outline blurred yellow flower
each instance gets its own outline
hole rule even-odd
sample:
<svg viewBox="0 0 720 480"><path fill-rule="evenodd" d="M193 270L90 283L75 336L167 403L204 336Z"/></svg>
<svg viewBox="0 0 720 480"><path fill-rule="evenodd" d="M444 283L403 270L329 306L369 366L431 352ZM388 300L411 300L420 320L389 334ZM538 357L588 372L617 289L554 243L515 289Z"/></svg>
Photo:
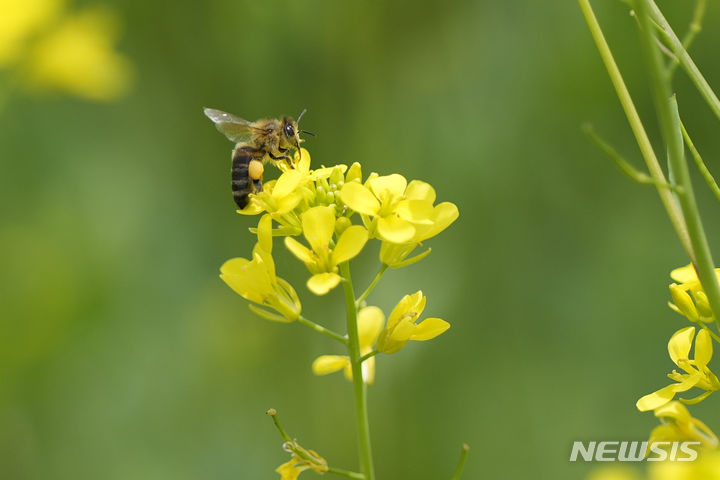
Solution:
<svg viewBox="0 0 720 480"><path fill-rule="evenodd" d="M365 355L372 352L376 341L385 323L385 316L380 308L373 306L368 306L359 310L358 315L358 328L360 351L361 355ZM314 375L325 375L343 370L346 378L352 381L352 372L350 360L349 356L333 355L321 355L313 363L312 368ZM369 385L374 383L375 375L375 358L371 357L363 362L362 367L363 381Z"/></svg>
<svg viewBox="0 0 720 480"><path fill-rule="evenodd" d="M376 347L379 351L385 353L393 353L399 351L409 340L424 341L434 338L443 333L450 328L450 323L438 318L428 318L416 324L425 307L426 299L421 290L411 295L405 295L395 307L391 313L385 328L381 333Z"/></svg>
<svg viewBox="0 0 720 480"><path fill-rule="evenodd" d="M663 422L651 432L649 443L660 442L692 441L701 443L703 447L713 449L718 446L718 439L711 429L701 421L691 416L687 408L681 403L677 401L672 401L654 410L654 414Z"/></svg>
<svg viewBox="0 0 720 480"><path fill-rule="evenodd" d="M117 23L116 17L110 10L98 8L67 16L42 34L29 50L25 63L24 72L31 87L55 89L92 100L103 101L114 100L126 92L131 82L132 70L129 61L112 48L116 39Z"/></svg>
<svg viewBox="0 0 720 480"><path fill-rule="evenodd" d="M62 4L62 0L0 0L0 68L9 65L18 60L27 46L27 44L36 33L44 28L58 16Z"/></svg>
<svg viewBox="0 0 720 480"><path fill-rule="evenodd" d="M639 474L633 469L627 466L611 465L594 470L587 478L587 480L640 480L641 478Z"/></svg>
<svg viewBox="0 0 720 480"><path fill-rule="evenodd" d="M254 303L276 310L277 314L262 308L249 304L250 309L263 318L274 321L289 322L296 320L301 313L301 304L295 291L289 283L281 278L276 276L274 262L272 256L272 219L268 214L261 218L257 229L258 241L253 250L253 259L235 258L227 261L221 267L221 277L233 290L244 298Z"/></svg>
<svg viewBox="0 0 720 480"><path fill-rule="evenodd" d="M695 327L687 327L676 332L671 338L668 344L669 354L674 363L687 373L680 373L675 370L667 376L677 382L639 399L636 405L640 411L654 410L670 402L674 397L676 393L687 391L694 387L707 391L690 402L699 402L720 388L720 382L713 372L707 366L712 357L713 352L712 339L708 331L702 328L695 338ZM689 359L690 352L694 339L695 341L694 359Z"/></svg>
<svg viewBox="0 0 720 480"><path fill-rule="evenodd" d="M313 275L307 282L308 288L317 295L324 295L337 286L341 280L341 276L337 273L339 264L355 257L361 251L368 239L367 229L358 225L348 226L339 237L335 246L331 248L330 243L334 234L336 220L334 207L328 206L317 206L309 209L301 215L303 234L310 245L310 249L291 237L285 237L285 245L295 256L303 262Z"/></svg>

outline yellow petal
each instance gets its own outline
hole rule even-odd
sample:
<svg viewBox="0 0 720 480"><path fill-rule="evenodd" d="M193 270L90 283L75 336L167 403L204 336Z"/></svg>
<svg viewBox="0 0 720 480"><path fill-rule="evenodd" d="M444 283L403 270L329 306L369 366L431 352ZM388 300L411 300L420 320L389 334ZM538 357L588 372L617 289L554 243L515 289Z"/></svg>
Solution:
<svg viewBox="0 0 720 480"><path fill-rule="evenodd" d="M422 200L428 202L432 205L435 201L436 197L436 193L431 185L425 182L417 180L414 180L409 183L405 192L406 198L410 200Z"/></svg>
<svg viewBox="0 0 720 480"><path fill-rule="evenodd" d="M391 215L387 217L378 218L377 225L377 232L381 239L393 243L405 243L410 241L415 234L416 230L413 224L394 215Z"/></svg>
<svg viewBox="0 0 720 480"><path fill-rule="evenodd" d="M258 243L263 250L269 253L273 252L272 251L272 219L270 215L266 213L260 220L257 227Z"/></svg>
<svg viewBox="0 0 720 480"><path fill-rule="evenodd" d="M370 190L364 186L356 182L351 182L343 185L340 195L342 201L351 209L357 212L368 215L376 215L380 207L380 203Z"/></svg>
<svg viewBox="0 0 720 480"><path fill-rule="evenodd" d="M368 185L378 199L384 200L390 197L396 197L404 195L407 185L407 180L401 175L395 174L384 176L380 176L369 180Z"/></svg>
<svg viewBox="0 0 720 480"><path fill-rule="evenodd" d="M696 272L692 264L689 264L685 266L675 269L671 271L670 275L672 279L679 283L686 283L699 280L698 279Z"/></svg>
<svg viewBox="0 0 720 480"><path fill-rule="evenodd" d="M691 416L687 408L681 403L677 401L671 401L665 405L654 410L654 415L659 418L671 418L682 423L689 423Z"/></svg>
<svg viewBox="0 0 720 480"><path fill-rule="evenodd" d="M696 307L687 291L674 282L669 287L669 288L676 310L677 311L692 321L698 321L698 313Z"/></svg>
<svg viewBox="0 0 720 480"><path fill-rule="evenodd" d="M390 335L391 340L395 342L404 344L406 342L413 336L417 327L410 318L406 318L401 319L398 323L393 329Z"/></svg>
<svg viewBox="0 0 720 480"><path fill-rule="evenodd" d="M414 224L429 225L433 224L432 218L434 213L434 209L431 203L421 200L405 200L400 202L399 202L394 211L401 218L411 222Z"/></svg>
<svg viewBox="0 0 720 480"><path fill-rule="evenodd" d="M249 202L244 209L240 209L236 210L238 214L245 215L249 216L256 215L265 211L264 207L257 201L254 195L251 195Z"/></svg>
<svg viewBox="0 0 720 480"><path fill-rule="evenodd" d="M443 231L457 219L459 215L459 212L456 205L450 202L444 202L434 207L432 218L432 223L429 225L416 225L417 234L413 241L420 242L436 235Z"/></svg>
<svg viewBox="0 0 720 480"><path fill-rule="evenodd" d="M353 258L361 252L368 239L368 232L364 227L357 225L347 227L340 237L332 253L332 264L336 265L349 260Z"/></svg>
<svg viewBox="0 0 720 480"><path fill-rule="evenodd" d="M385 323L385 317L383 311L379 308L375 306L369 306L361 309L358 313L358 323L359 341L361 350L368 350L371 349L381 331ZM368 353L368 351L363 352Z"/></svg>
<svg viewBox="0 0 720 480"><path fill-rule="evenodd" d="M678 365L678 360L688 359L692 343L695 333L695 327L687 327L675 332L669 341L668 346L668 351L671 358L676 365Z"/></svg>
<svg viewBox="0 0 720 480"><path fill-rule="evenodd" d="M636 404L637 409L643 412L653 410L662 406L673 399L675 395L674 385L670 385L650 394L646 395L638 400Z"/></svg>
<svg viewBox="0 0 720 480"><path fill-rule="evenodd" d="M334 232L335 222L335 208L328 206L319 206L308 209L302 216L302 222L304 235L310 244L312 249L319 254L324 254L328 249L329 243Z"/></svg>
<svg viewBox="0 0 720 480"><path fill-rule="evenodd" d="M244 258L234 258L225 262L220 268L221 274L239 274L242 272L242 268L250 262L250 261Z"/></svg>
<svg viewBox="0 0 720 480"><path fill-rule="evenodd" d="M375 376L375 357L371 357L365 361L362 365L362 376L365 384L370 385L374 384Z"/></svg>
<svg viewBox="0 0 720 480"><path fill-rule="evenodd" d="M346 175L345 182L351 182L356 180L358 181L362 181L362 171L361 164L355 161L348 170Z"/></svg>
<svg viewBox="0 0 720 480"><path fill-rule="evenodd" d="M311 276L307 283L308 289L317 295L325 295L339 284L342 278L337 273L322 273Z"/></svg>
<svg viewBox="0 0 720 480"><path fill-rule="evenodd" d="M301 147L299 152L295 152L294 159L296 165L296 169L306 175L309 172L311 163L311 157L307 149Z"/></svg>
<svg viewBox="0 0 720 480"><path fill-rule="evenodd" d="M322 355L314 360L312 366L312 370L315 375L325 375L336 372L345 368L351 362L347 356L329 355Z"/></svg>
<svg viewBox="0 0 720 480"><path fill-rule="evenodd" d="M418 292L404 296L393 309L388 320L388 329L393 329L400 321L408 315L412 323L417 319L424 309L426 300L421 291Z"/></svg>
<svg viewBox="0 0 720 480"><path fill-rule="evenodd" d="M272 197L278 199L285 197L294 191L300 183L303 177L302 173L298 170L294 169L285 172L279 177L272 190Z"/></svg>
<svg viewBox="0 0 720 480"><path fill-rule="evenodd" d="M416 329L410 338L412 340L423 341L431 339L443 333L450 328L450 324L442 319L436 318L427 318L418 324Z"/></svg>
<svg viewBox="0 0 720 480"><path fill-rule="evenodd" d="M699 330L699 332L695 340L695 346L694 359L697 366L701 368L707 366L713 355L713 350L712 339L709 332L705 329Z"/></svg>
<svg viewBox="0 0 720 480"><path fill-rule="evenodd" d="M288 195L283 197L276 202L276 207L274 213L281 215L289 212L296 208L298 204L302 201L303 197L300 191L294 191Z"/></svg>
<svg viewBox="0 0 720 480"><path fill-rule="evenodd" d="M316 261L312 251L293 238L289 237L285 237L284 241L287 249L297 258L307 265L313 265Z"/></svg>

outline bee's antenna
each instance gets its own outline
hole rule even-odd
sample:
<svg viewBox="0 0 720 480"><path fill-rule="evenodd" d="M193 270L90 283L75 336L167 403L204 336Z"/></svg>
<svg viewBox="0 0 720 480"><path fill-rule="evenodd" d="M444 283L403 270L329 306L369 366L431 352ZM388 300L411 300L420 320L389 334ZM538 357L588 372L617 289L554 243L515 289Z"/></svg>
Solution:
<svg viewBox="0 0 720 480"><path fill-rule="evenodd" d="M305 130L300 130L301 133L307 134L312 136L316 136L317 135L313 133Z"/></svg>
<svg viewBox="0 0 720 480"><path fill-rule="evenodd" d="M297 118L296 122L299 123L302 116L306 113L307 109L306 108L302 110L302 111Z"/></svg>

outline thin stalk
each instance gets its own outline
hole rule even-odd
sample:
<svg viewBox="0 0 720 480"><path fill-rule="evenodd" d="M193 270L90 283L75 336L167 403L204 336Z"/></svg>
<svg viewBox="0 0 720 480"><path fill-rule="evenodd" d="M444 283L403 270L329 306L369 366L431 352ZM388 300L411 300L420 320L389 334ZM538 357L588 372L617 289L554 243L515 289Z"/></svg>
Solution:
<svg viewBox="0 0 720 480"><path fill-rule="evenodd" d="M357 319L357 306L351 276L349 262L343 262L340 266L343 283L347 315L348 347L353 377L353 388L355 400L355 414L358 442L358 450L360 462L366 480L375 480L371 446L368 415L366 386L363 379L361 357Z"/></svg>
<svg viewBox="0 0 720 480"><path fill-rule="evenodd" d="M688 53L682 42L677 36L658 7L653 1L649 1L647 5L654 21L658 23L664 33L663 38L669 45L682 66L716 116L720 119L720 101Z"/></svg>
<svg viewBox="0 0 720 480"><path fill-rule="evenodd" d="M699 152L695 146L684 125L681 123L682 132L684 140L689 149L698 169L709 187L718 200L720 200L720 188L704 162Z"/></svg>
<svg viewBox="0 0 720 480"><path fill-rule="evenodd" d="M469 450L469 446L467 444L463 444L462 448L461 455L457 468L451 480L459 480L461 477L466 461Z"/></svg>
<svg viewBox="0 0 720 480"><path fill-rule="evenodd" d="M683 217L678 205L675 200L671 191L661 185L668 183L650 142L631 97L594 13L588 0L578 0L579 4L608 73L645 161L651 177L657 182L656 187L662 203L679 238L688 255L692 260L694 256Z"/></svg>
<svg viewBox="0 0 720 480"><path fill-rule="evenodd" d="M706 0L697 0L693 14L693 17L690 23L686 34L682 41L683 48L687 51L692 44L695 38L700 32L702 29L702 23L706 10ZM668 67L668 73L671 78L675 70L680 63L679 59L675 55L675 58Z"/></svg>
<svg viewBox="0 0 720 480"><path fill-rule="evenodd" d="M637 0L638 16L643 27L641 31L641 43L649 63L650 77L655 104L663 138L668 149L668 159L675 177L675 182L684 190L675 193L683 213L694 256L693 263L708 300L717 324L720 329L720 289L706 235L702 223L695 198L684 151L681 124L675 95L671 95L671 89L669 79L665 72L660 52L655 46L650 14L652 0Z"/></svg>
<svg viewBox="0 0 720 480"><path fill-rule="evenodd" d="M300 315L297 319L298 323L306 326L335 340L347 345L348 341L346 337L339 334Z"/></svg>
<svg viewBox="0 0 720 480"><path fill-rule="evenodd" d="M360 358L360 362L361 364L367 360L375 356L380 353L378 350L374 350L368 353L369 354L364 355Z"/></svg>
<svg viewBox="0 0 720 480"><path fill-rule="evenodd" d="M359 307L362 302L366 299L375 287L387 269L389 265L383 264L373 280L368 287L360 296L356 301L356 305Z"/></svg>

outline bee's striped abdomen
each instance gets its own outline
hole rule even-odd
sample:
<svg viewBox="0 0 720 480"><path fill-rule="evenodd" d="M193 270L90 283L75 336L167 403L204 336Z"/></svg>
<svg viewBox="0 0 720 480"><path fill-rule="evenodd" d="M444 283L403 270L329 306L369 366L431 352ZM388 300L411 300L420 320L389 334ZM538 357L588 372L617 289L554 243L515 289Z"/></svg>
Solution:
<svg viewBox="0 0 720 480"><path fill-rule="evenodd" d="M250 162L260 156L260 152L256 149L247 146L234 149L231 174L231 184L233 197L240 210L246 207L249 201L248 194L262 191L262 183L261 179L253 180L249 177L248 170Z"/></svg>

